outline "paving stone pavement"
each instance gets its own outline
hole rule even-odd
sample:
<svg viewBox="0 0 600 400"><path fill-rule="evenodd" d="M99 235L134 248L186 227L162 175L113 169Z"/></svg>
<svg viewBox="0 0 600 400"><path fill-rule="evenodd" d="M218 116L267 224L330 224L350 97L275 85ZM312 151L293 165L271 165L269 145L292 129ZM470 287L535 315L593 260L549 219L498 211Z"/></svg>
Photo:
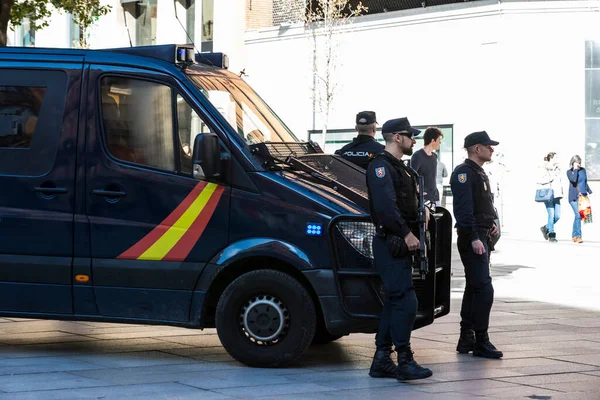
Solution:
<svg viewBox="0 0 600 400"><path fill-rule="evenodd" d="M373 379L367 375L374 349L374 335L354 334L327 345L313 346L295 365L280 369L249 368L233 360L222 348L214 329L202 331L171 327L82 322L0 318L0 400L43 399L204 399L252 398L295 399L395 399L400 397L414 400L480 399L600 400L600 311L513 298L497 298L492 312L490 338L505 354L504 360L486 360L456 353L461 287L461 267L455 255L452 312L429 326L413 332L412 344L417 362L432 369L434 374L430 379L408 383L399 383L392 379ZM498 281L520 269L529 267L506 263L491 270Z"/></svg>
<svg viewBox="0 0 600 400"><path fill-rule="evenodd" d="M245 367L231 358L220 345L215 330L198 331L178 328L100 323L32 320L0 318L0 399L142 398L163 399L201 398L206 399L241 398L323 399L333 397L348 399L393 398L400 396L411 399L600 399L600 344L599 313L537 302L497 299L493 310L491 338L506 353L503 360L487 360L454 353L457 337L459 299L453 301L453 312L430 326L413 332L413 345L417 361L435 371L432 378L412 383L399 383L391 379L371 379L367 374L374 348L372 335L354 334L327 345L311 347L307 354L292 367L280 369L259 369Z"/></svg>

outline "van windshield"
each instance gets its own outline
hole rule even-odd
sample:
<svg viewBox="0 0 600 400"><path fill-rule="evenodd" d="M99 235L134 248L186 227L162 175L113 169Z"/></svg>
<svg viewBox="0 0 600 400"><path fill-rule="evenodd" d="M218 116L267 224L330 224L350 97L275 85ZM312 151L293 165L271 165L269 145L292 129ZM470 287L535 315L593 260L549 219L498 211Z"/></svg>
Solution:
<svg viewBox="0 0 600 400"><path fill-rule="evenodd" d="M188 77L202 93L215 107L248 145L265 142L298 142L293 134L259 96L241 79L233 79L226 77L222 77L188 74Z"/></svg>

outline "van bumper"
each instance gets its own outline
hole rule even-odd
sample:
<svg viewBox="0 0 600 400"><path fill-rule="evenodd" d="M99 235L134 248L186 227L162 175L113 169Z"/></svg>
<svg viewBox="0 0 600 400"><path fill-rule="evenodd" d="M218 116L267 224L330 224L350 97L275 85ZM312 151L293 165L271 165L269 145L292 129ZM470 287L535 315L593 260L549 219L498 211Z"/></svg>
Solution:
<svg viewBox="0 0 600 400"><path fill-rule="evenodd" d="M351 333L376 333L379 321L378 315L365 315L358 317L351 316L345 309L344 304L340 297L337 285L334 271L327 269L302 271L315 291L319 300L325 324L328 332L332 335L345 335ZM381 308L379 304L374 303L371 306L377 309Z"/></svg>

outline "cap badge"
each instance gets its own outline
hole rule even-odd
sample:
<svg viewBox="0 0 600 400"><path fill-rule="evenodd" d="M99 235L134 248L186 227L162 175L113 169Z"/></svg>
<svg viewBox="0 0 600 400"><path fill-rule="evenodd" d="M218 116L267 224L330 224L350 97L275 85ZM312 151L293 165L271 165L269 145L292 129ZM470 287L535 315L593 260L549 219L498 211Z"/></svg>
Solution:
<svg viewBox="0 0 600 400"><path fill-rule="evenodd" d="M379 167L375 169L376 176L379 178L383 178L385 175L385 167Z"/></svg>
<svg viewBox="0 0 600 400"><path fill-rule="evenodd" d="M465 173L460 173L462 174L458 174L458 179L459 183L463 183L467 182L467 174Z"/></svg>

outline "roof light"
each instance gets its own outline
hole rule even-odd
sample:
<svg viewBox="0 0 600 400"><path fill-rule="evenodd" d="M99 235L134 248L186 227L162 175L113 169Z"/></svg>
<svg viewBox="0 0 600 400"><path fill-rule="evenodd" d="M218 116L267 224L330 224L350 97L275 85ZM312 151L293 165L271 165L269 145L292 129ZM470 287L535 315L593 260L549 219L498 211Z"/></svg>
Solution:
<svg viewBox="0 0 600 400"><path fill-rule="evenodd" d="M227 55L223 53L217 52L219 53L196 53L195 58L196 62L204 64L221 68L228 69L229 65L229 59Z"/></svg>
<svg viewBox="0 0 600 400"><path fill-rule="evenodd" d="M178 64L192 64L195 62L194 49L192 46L182 45L177 45L176 48L176 57L175 62Z"/></svg>

